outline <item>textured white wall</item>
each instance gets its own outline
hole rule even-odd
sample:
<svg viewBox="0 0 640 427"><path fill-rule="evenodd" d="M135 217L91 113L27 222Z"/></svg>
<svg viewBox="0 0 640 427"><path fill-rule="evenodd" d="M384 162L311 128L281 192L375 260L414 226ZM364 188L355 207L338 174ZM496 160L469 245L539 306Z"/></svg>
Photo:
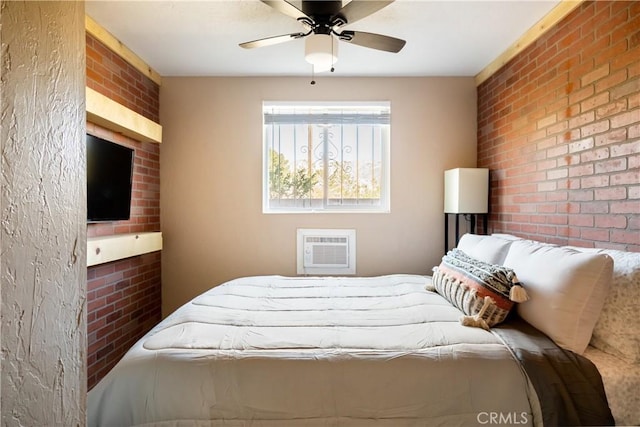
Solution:
<svg viewBox="0 0 640 427"><path fill-rule="evenodd" d="M86 290L85 116L84 99L85 45L83 2L60 2L2 1L0 16L2 50L1 105L2 182L0 238L1 250L1 411L2 425L37 426L76 426L85 424L86 366L86 332L84 307Z"/></svg>

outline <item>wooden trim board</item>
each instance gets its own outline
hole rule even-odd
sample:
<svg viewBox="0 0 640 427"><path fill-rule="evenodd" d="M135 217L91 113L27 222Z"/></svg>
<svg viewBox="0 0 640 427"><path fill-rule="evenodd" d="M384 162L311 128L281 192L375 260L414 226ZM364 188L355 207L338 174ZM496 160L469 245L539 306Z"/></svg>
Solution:
<svg viewBox="0 0 640 427"><path fill-rule="evenodd" d="M115 131L139 141L160 143L162 140L162 127L157 123L135 112L86 86L86 107L87 121L97 124L111 130Z"/></svg>
<svg viewBox="0 0 640 427"><path fill-rule="evenodd" d="M488 65L479 73L475 77L476 86L480 85L507 63L564 18L581 4L585 0L561 0L561 2L525 33L514 43Z"/></svg>
<svg viewBox="0 0 640 427"><path fill-rule="evenodd" d="M85 15L85 31L90 34L146 76L160 86L162 80L161 76L125 45L89 16Z"/></svg>
<svg viewBox="0 0 640 427"><path fill-rule="evenodd" d="M123 234L87 238L87 267L152 252L162 250L163 241L161 232L144 232L146 233Z"/></svg>

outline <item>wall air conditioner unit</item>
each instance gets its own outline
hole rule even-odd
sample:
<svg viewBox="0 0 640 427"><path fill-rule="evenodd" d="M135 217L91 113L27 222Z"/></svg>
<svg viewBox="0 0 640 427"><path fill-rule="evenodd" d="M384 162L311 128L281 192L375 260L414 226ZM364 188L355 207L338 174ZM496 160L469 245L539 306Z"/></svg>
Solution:
<svg viewBox="0 0 640 427"><path fill-rule="evenodd" d="M354 229L297 229L297 274L302 275L356 275L356 233Z"/></svg>

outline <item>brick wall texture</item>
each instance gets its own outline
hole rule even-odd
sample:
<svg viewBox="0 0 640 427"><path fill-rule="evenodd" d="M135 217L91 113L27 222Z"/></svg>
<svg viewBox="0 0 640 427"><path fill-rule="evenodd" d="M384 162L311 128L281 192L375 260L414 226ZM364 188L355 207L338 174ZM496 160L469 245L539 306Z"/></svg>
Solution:
<svg viewBox="0 0 640 427"><path fill-rule="evenodd" d="M88 389L92 388L115 364L134 343L161 319L161 270L160 251L90 267L87 272ZM87 237L153 231L160 231L160 171L159 144L139 142L94 124L87 122L87 133L135 149L131 217L128 221L87 224ZM159 114L159 86L153 82L91 36L87 34L87 85L93 89L146 117L157 122Z"/></svg>
<svg viewBox="0 0 640 427"><path fill-rule="evenodd" d="M87 33L86 40L86 60L87 64L86 77L87 86L155 122L159 122L159 86L96 39Z"/></svg>
<svg viewBox="0 0 640 427"><path fill-rule="evenodd" d="M640 251L640 2L620 1L599 1L584 3L478 87L478 166L491 168L491 207L489 232L504 232L553 243Z"/></svg>

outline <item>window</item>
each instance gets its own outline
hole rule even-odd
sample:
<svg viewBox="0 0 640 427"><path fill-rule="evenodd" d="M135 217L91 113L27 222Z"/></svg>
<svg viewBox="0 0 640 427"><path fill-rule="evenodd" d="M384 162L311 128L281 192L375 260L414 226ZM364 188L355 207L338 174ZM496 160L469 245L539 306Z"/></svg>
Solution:
<svg viewBox="0 0 640 427"><path fill-rule="evenodd" d="M263 211L269 213L352 211L363 212L389 212L389 186L390 106L388 102L363 103L285 103L265 102L263 106L264 126L264 156Z"/></svg>

